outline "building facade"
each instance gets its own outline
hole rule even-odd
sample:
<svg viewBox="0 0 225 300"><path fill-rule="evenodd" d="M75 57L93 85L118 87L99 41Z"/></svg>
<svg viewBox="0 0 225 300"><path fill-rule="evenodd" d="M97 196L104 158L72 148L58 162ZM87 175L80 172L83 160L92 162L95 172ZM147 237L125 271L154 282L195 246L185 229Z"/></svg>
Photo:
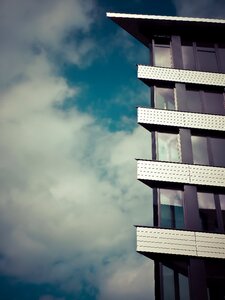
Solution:
<svg viewBox="0 0 225 300"><path fill-rule="evenodd" d="M149 258L154 260L155 272L155 300L179 300L196 299L220 300L225 299L225 115L225 20L213 19L171 17L109 13L106 15L150 49L150 65L138 65L138 78L151 88L150 107L138 107L137 112L138 123L148 130L152 143L152 160L137 159L137 178L152 189L153 199L153 227L137 226L137 251Z"/></svg>

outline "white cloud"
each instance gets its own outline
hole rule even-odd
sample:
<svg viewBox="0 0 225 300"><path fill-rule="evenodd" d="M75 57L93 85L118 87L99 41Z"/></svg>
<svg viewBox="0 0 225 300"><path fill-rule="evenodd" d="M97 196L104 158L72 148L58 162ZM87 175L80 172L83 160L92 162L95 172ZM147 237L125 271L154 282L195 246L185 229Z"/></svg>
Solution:
<svg viewBox="0 0 225 300"><path fill-rule="evenodd" d="M23 74L23 70L26 65L32 62L34 56L41 52L50 53L69 61L79 66L86 64L91 61L91 57L94 55L95 45L94 41L87 35L96 16L95 11L95 6L92 0L83 1L79 0L68 0L64 1L56 0L39 1L33 0L4 0L0 2L1 19L0 20L0 40L5 42L0 42L0 86L7 84L11 79L18 80Z"/></svg>
<svg viewBox="0 0 225 300"><path fill-rule="evenodd" d="M0 203L0 233L1 237L0 250L0 272L26 281L40 283L52 283L68 291L79 291L83 282L100 290L100 296L113 297L113 289L117 287L116 298L121 299L130 294L125 289L141 291L147 278L145 272L148 262L134 256L135 242L135 234L133 224L151 224L151 214L150 189L136 181L136 168L135 157L150 158L150 134L141 127L137 127L131 132L121 131L111 132L99 125L97 120L89 114L79 112L75 107L67 112L56 108L69 97L75 97L80 92L77 87L70 88L65 80L57 74L57 68L49 57L50 52L66 54L68 59L79 65L84 59L86 54L83 48L88 42L92 49L91 39L79 40L79 48L73 54L70 42L63 50L64 41L70 31L87 33L93 21L94 4L90 1L86 2L68 0L66 4L59 1L45 1L45 5L40 1L20 0L20 5L14 0L1 1L1 12L4 17L0 20L1 40L6 42L0 44L0 77L5 79L0 83ZM153 290L150 282L143 293L147 295ZM123 288L119 282L123 276L128 278ZM50 295L43 295L41 299L55 299ZM44 50L33 52L34 46ZM125 263L119 273L120 263Z"/></svg>
<svg viewBox="0 0 225 300"><path fill-rule="evenodd" d="M224 1L222 0L198 0L191 2L188 0L173 0L174 3L176 8L177 14L180 16L201 17L221 18L225 18L224 5Z"/></svg>
<svg viewBox="0 0 225 300"><path fill-rule="evenodd" d="M109 277L107 274L103 274L106 276L106 280L104 280L104 285L101 290L99 299L102 300L106 299L108 300L115 299L119 299L123 300L128 299L133 300L140 299L145 300L154 298L152 292L149 286L151 286L153 281L152 266L152 262L143 257L137 257L130 257L123 259L118 259L111 267ZM109 270L106 271L109 272Z"/></svg>
<svg viewBox="0 0 225 300"><path fill-rule="evenodd" d="M1 125L0 132L1 138L0 145L1 157L0 161L1 175L0 207L1 253L0 269L2 273L16 276L20 278L36 282L56 282L68 289L80 287L79 278L85 277L98 286L98 277L89 274L89 266L94 266L100 274L105 269L104 262L105 257L132 253L134 246L132 238L135 234L132 228L132 223L141 222L150 224L151 216L150 200L148 200L150 193L149 189L136 181L134 157L147 157L151 139L147 140L148 132L141 128L136 128L132 133L122 132L111 133L100 127L90 115L78 112L75 108L69 112L63 112L56 109L55 104L76 92L71 90L63 79L55 76L44 57L40 56L26 71L27 80L15 84L1 94L0 113ZM112 277L116 283L117 271Z"/></svg>

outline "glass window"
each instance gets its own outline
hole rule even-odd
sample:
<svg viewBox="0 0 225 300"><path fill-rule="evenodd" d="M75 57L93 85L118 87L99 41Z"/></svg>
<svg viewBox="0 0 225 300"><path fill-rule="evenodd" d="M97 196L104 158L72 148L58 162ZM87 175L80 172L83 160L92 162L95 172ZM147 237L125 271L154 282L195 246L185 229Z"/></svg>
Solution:
<svg viewBox="0 0 225 300"><path fill-rule="evenodd" d="M184 228L184 224L183 203L183 193L181 190L161 189L159 190L160 212L160 226L167 228L175 228L180 229Z"/></svg>
<svg viewBox="0 0 225 300"><path fill-rule="evenodd" d="M224 74L225 70L225 47L219 47L219 52L220 62L221 70Z"/></svg>
<svg viewBox="0 0 225 300"><path fill-rule="evenodd" d="M174 89L172 88L156 87L155 90L155 108L162 109L166 109L175 110L174 92Z"/></svg>
<svg viewBox="0 0 225 300"><path fill-rule="evenodd" d="M193 112L205 113L216 114L220 114L225 115L225 103L224 98L223 91L207 90L201 91L192 87L189 87L187 84L186 89L186 95L187 105L188 111Z"/></svg>
<svg viewBox="0 0 225 300"><path fill-rule="evenodd" d="M192 143L193 159L194 163L197 164L209 165L209 161L207 143L207 139L206 137L198 136L192 136L191 139Z"/></svg>
<svg viewBox="0 0 225 300"><path fill-rule="evenodd" d="M203 230L209 232L214 232L218 230L217 218L215 204L214 198L214 194L210 193L208 193L198 192L198 200L199 212Z"/></svg>
<svg viewBox="0 0 225 300"><path fill-rule="evenodd" d="M158 45L154 47L154 64L155 66L166 67L172 67L172 59L171 50L169 46L159 45Z"/></svg>
<svg viewBox="0 0 225 300"><path fill-rule="evenodd" d="M170 133L164 133L158 132L157 135L157 149L158 155L157 159L161 161L164 161L177 162L181 161L180 153L180 149L178 139L178 134Z"/></svg>
<svg viewBox="0 0 225 300"><path fill-rule="evenodd" d="M223 221L224 231L225 229L225 196L224 194L220 194L219 196L220 202L220 206L222 214Z"/></svg>
<svg viewBox="0 0 225 300"><path fill-rule="evenodd" d="M203 100L205 109L205 113L218 114L223 114L224 116L225 112L224 97L222 92L216 92L208 91L204 91L204 95Z"/></svg>
<svg viewBox="0 0 225 300"><path fill-rule="evenodd" d="M193 47L192 45L182 45L182 53L183 65L184 69L189 69L194 70L196 69L195 64L194 54Z"/></svg>
<svg viewBox="0 0 225 300"><path fill-rule="evenodd" d="M190 299L189 294L189 288L188 277L185 276L181 274L179 274L179 286L180 296L180 300L188 300Z"/></svg>
<svg viewBox="0 0 225 300"><path fill-rule="evenodd" d="M212 48L207 48L203 49L199 49L197 50L199 65L199 69L202 71L214 72L218 72L218 67L216 55L215 50Z"/></svg>
<svg viewBox="0 0 225 300"><path fill-rule="evenodd" d="M211 149L213 158L213 164L214 166L218 166L225 167L225 139L219 138L217 138L211 137L210 140Z"/></svg>
<svg viewBox="0 0 225 300"><path fill-rule="evenodd" d="M174 277L174 271L171 269L164 266L162 266L163 282L163 292L164 296L163 299L166 300L174 300L175 298L175 294Z"/></svg>
<svg viewBox="0 0 225 300"><path fill-rule="evenodd" d="M197 112L202 113L203 111L202 105L201 94L199 90L191 90L187 89L186 92L187 98L186 96L187 102L188 111L193 112Z"/></svg>

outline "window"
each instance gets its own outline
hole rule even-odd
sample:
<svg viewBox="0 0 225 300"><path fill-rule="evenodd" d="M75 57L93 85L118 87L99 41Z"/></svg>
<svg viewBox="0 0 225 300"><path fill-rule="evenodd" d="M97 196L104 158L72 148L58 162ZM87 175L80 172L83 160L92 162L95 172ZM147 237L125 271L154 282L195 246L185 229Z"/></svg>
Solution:
<svg viewBox="0 0 225 300"><path fill-rule="evenodd" d="M194 164L210 165L209 164L209 160L207 143L207 139L206 137L198 136L194 136L194 134L191 138L192 143L193 159Z"/></svg>
<svg viewBox="0 0 225 300"><path fill-rule="evenodd" d="M172 56L170 44L170 40L167 38L158 38L155 40L154 49L154 64L155 66L166 67L172 67Z"/></svg>
<svg viewBox="0 0 225 300"><path fill-rule="evenodd" d="M188 300L190 299L189 294L189 289L188 278L185 276L181 274L179 274L179 280L180 296L180 300Z"/></svg>
<svg viewBox="0 0 225 300"><path fill-rule="evenodd" d="M183 64L183 68L186 69L194 70L196 69L194 55L193 46L191 45L182 45L182 54Z"/></svg>
<svg viewBox="0 0 225 300"><path fill-rule="evenodd" d="M225 105L223 91L221 90L205 90L203 91L187 85L186 88L187 110L191 112L196 112L203 113L216 114L225 115Z"/></svg>
<svg viewBox="0 0 225 300"><path fill-rule="evenodd" d="M193 90L187 89L186 92L187 105L188 111L193 112L197 112L202 113L204 112L203 109L202 103L201 94L199 90Z"/></svg>
<svg viewBox="0 0 225 300"><path fill-rule="evenodd" d="M164 296L163 299L166 300L174 300L175 298L175 290L174 275L174 271L168 267L162 266L163 282L163 292Z"/></svg>
<svg viewBox="0 0 225 300"><path fill-rule="evenodd" d="M225 67L224 56L225 52L225 48L224 47L220 47L220 48L217 52L216 47L217 46L213 44L209 44L201 43L196 45L196 43L188 42L183 41L182 44L182 49L181 47L182 52L183 68L186 69L203 71L210 72L217 72L221 71L220 65L224 71L223 67ZM222 59L220 58L223 57Z"/></svg>
<svg viewBox="0 0 225 300"><path fill-rule="evenodd" d="M219 46L219 50L217 51L219 51L219 55L221 70L223 72L225 72L225 46L223 45L224 46Z"/></svg>
<svg viewBox="0 0 225 300"><path fill-rule="evenodd" d="M199 213L201 221L202 226L202 230L209 232L213 232L218 231L217 215L216 210L214 196L214 194L210 193L208 193L198 192L198 199Z"/></svg>
<svg viewBox="0 0 225 300"><path fill-rule="evenodd" d="M174 133L164 133L158 132L157 135L157 159L161 161L164 161L177 162L181 161L180 149L179 142L178 137L179 139L179 135Z"/></svg>
<svg viewBox="0 0 225 300"><path fill-rule="evenodd" d="M197 55L199 64L199 68L197 68L201 71L216 72L218 72L218 66L216 54L214 48L209 48L203 47L205 48L198 48L197 51Z"/></svg>
<svg viewBox="0 0 225 300"><path fill-rule="evenodd" d="M163 189L159 189L159 196L160 218L160 226L167 228L175 228L180 229L184 228L184 224L183 203L183 192L180 190Z"/></svg>
<svg viewBox="0 0 225 300"><path fill-rule="evenodd" d="M224 115L225 114L224 97L222 92L210 91L204 91L203 98L204 112L207 113L216 114L220 114Z"/></svg>
<svg viewBox="0 0 225 300"><path fill-rule="evenodd" d="M193 159L194 164L210 165L213 166L225 167L225 139L217 137L208 137L198 136L192 135L191 139L192 143Z"/></svg>
<svg viewBox="0 0 225 300"><path fill-rule="evenodd" d="M210 137L210 144L212 153L213 165L216 166L220 166L225 167L225 139L213 137Z"/></svg>
<svg viewBox="0 0 225 300"><path fill-rule="evenodd" d="M225 231L225 195L223 194L221 194L219 195L220 205L222 215L224 231Z"/></svg>
<svg viewBox="0 0 225 300"><path fill-rule="evenodd" d="M157 87L155 87L155 108L162 109L166 109L175 110L174 90L173 88Z"/></svg>
<svg viewBox="0 0 225 300"><path fill-rule="evenodd" d="M162 269L163 287L163 300L188 300L190 299L189 294L189 288L188 277L185 276L172 269L162 265Z"/></svg>

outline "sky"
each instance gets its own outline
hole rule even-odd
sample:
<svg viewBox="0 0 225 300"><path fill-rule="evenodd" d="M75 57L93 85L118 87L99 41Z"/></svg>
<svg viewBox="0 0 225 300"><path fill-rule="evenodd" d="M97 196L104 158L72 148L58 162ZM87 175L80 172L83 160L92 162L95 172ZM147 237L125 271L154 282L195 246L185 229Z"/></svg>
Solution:
<svg viewBox="0 0 225 300"><path fill-rule="evenodd" d="M135 252L135 224L152 225L151 190L136 180L136 158L151 158L150 133L136 124L136 106L149 106L149 89L136 78L136 64L149 64L149 54L147 49L106 17L106 11L147 14L210 17L225 17L223 0L170 0L147 1L143 0L63 0L0 0L0 9L0 155L0 300L119 300L154 299L153 262Z"/></svg>

